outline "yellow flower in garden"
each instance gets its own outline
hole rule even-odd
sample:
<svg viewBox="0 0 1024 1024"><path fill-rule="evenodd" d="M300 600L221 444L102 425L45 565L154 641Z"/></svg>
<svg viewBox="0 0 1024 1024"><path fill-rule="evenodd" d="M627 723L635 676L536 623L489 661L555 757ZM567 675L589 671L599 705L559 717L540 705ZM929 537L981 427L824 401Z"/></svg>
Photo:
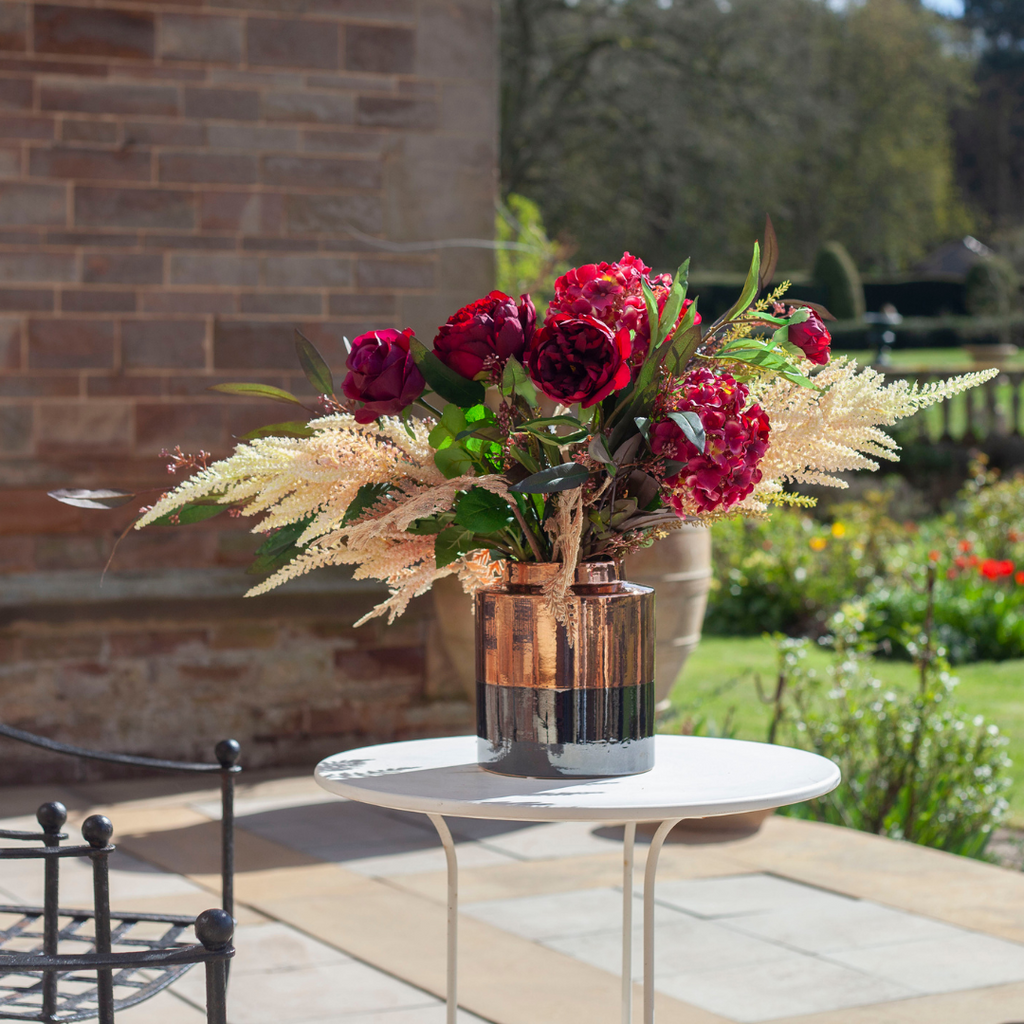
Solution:
<svg viewBox="0 0 1024 1024"><path fill-rule="evenodd" d="M841 522L836 521L832 526L831 529L832 536L836 538L842 538L846 532L846 526Z"/></svg>
<svg viewBox="0 0 1024 1024"><path fill-rule="evenodd" d="M810 539L809 545L813 551L818 552L824 550L827 545L827 540L823 537L815 537Z"/></svg>

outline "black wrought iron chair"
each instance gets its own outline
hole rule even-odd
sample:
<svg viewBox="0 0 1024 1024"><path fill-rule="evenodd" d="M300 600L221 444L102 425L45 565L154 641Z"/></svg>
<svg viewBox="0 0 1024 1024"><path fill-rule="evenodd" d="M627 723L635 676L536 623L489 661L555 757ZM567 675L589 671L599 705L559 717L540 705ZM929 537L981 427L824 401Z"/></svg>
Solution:
<svg viewBox="0 0 1024 1024"><path fill-rule="evenodd" d="M26 1020L53 1024L98 1018L101 1024L111 1024L116 1011L135 1005L155 995L196 963L206 964L207 1024L226 1024L226 986L233 928L234 778L238 771L239 744L225 739L216 745L217 764L177 762L84 750L0 724L0 736L69 756L160 771L220 774L222 803L221 834L222 908L204 912L197 919L179 915L111 911L109 901L108 863L114 826L102 815L93 815L83 823L84 846L62 846L66 809L59 803L45 803L36 811L41 833L0 831L0 840L43 844L39 846L0 848L0 860L40 858L44 861L44 906L0 905L0 914L10 923L0 927L0 1020ZM92 910L62 909L59 905L59 860L69 857L89 857L93 866L94 905ZM85 945L85 952L59 953L60 943ZM194 925L199 945L181 940L186 929Z"/></svg>

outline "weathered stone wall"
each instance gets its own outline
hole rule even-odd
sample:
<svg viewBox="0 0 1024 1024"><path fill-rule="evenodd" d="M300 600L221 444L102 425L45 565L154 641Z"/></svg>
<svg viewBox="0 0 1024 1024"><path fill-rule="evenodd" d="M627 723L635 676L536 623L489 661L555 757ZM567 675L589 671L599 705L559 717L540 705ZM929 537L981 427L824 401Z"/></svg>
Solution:
<svg viewBox="0 0 1024 1024"><path fill-rule="evenodd" d="M496 23L492 0L131 0L114 4L0 4L0 586L0 720L69 740L177 756L199 754L195 744L231 731L259 746L262 762L308 756L305 737L320 732L327 746L449 728L449 711L428 712L429 602L413 622L336 641L328 637L336 606L343 632L372 597L338 583L317 609L241 603L232 598L128 596L119 607L82 583L84 572L94 583L129 515L80 512L47 500L44 490L62 486L166 487L158 452L173 445L222 453L251 426L291 416L286 407L228 399L205 390L219 380L260 380L306 394L291 343L293 326L302 328L339 372L344 360L343 340L371 327L412 326L427 340L451 310L491 288L494 265L486 249L430 248L438 239L491 237L496 183ZM173 568L176 592L244 562L255 543L240 524L155 531L125 539L115 562L114 587ZM404 651L379 658L365 651Z"/></svg>

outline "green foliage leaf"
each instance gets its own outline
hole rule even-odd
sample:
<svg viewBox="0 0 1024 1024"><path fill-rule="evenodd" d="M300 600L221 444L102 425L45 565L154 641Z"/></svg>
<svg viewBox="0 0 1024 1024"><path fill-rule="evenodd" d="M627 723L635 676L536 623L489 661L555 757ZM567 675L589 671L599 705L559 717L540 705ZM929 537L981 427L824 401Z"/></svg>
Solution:
<svg viewBox="0 0 1024 1024"><path fill-rule="evenodd" d="M755 241L752 262L741 294L737 301L721 319L721 323L727 323L746 310L756 298L759 288L760 250L759 244Z"/></svg>
<svg viewBox="0 0 1024 1024"><path fill-rule="evenodd" d="M460 497L456 505L455 523L475 533L488 534L507 527L514 521L514 516L507 502L495 494L482 488L474 487Z"/></svg>
<svg viewBox="0 0 1024 1024"><path fill-rule="evenodd" d="M501 388L503 394L507 396L518 395L531 407L537 406L539 400L536 387L530 378L523 365L514 357L509 357L506 362L503 373Z"/></svg>
<svg viewBox="0 0 1024 1024"><path fill-rule="evenodd" d="M706 435L700 418L695 412L689 411L683 412L673 412L668 414L668 418L672 420L682 431L687 438L700 452L705 453L707 444Z"/></svg>
<svg viewBox="0 0 1024 1024"><path fill-rule="evenodd" d="M209 504L186 504L180 508L154 520L151 525L189 525L201 522L220 515L228 509L229 505ZM172 521L172 517L177 517L177 522Z"/></svg>
<svg viewBox="0 0 1024 1024"><path fill-rule="evenodd" d="M305 549L295 543L314 517L308 516L296 522L286 525L275 531L254 553L254 561L245 571L250 575L263 575L274 571L289 562Z"/></svg>
<svg viewBox="0 0 1024 1024"><path fill-rule="evenodd" d="M304 373L317 395L334 395L333 377L330 368L317 349L297 328L295 334L295 346L300 365Z"/></svg>
<svg viewBox="0 0 1024 1024"><path fill-rule="evenodd" d="M288 392L274 386L252 382L240 382L238 383L224 383L211 386L208 390L218 391L222 393L245 396L260 397L301 406L305 408L304 404L300 399Z"/></svg>
<svg viewBox="0 0 1024 1024"><path fill-rule="evenodd" d="M361 486L350 503L342 520L343 526L353 522L357 519L387 493L389 485L385 482L379 483L368 483Z"/></svg>
<svg viewBox="0 0 1024 1024"><path fill-rule="evenodd" d="M557 492L580 486L589 478L589 471L577 463L567 463L562 465L550 466L530 476L510 488L511 491L521 493L540 494Z"/></svg>
<svg viewBox="0 0 1024 1024"><path fill-rule="evenodd" d="M278 436L301 438L313 437L314 432L305 421L288 421L283 423L272 424L260 427L240 436L239 440L247 441L265 437Z"/></svg>
<svg viewBox="0 0 1024 1024"><path fill-rule="evenodd" d="M434 448L439 450L449 447L467 427L467 420L465 412L456 405L450 404L443 411L441 417L428 436L428 442Z"/></svg>
<svg viewBox="0 0 1024 1024"><path fill-rule="evenodd" d="M438 533L435 542L435 563L437 568L443 568L475 548L473 531L456 526L452 526Z"/></svg>
<svg viewBox="0 0 1024 1024"><path fill-rule="evenodd" d="M650 342L652 350L660 345L662 339L656 298L648 282L644 278L641 282L643 294L648 315L650 331Z"/></svg>
<svg viewBox="0 0 1024 1024"><path fill-rule="evenodd" d="M71 506L90 509L112 509L128 503L136 497L136 493L112 489L61 489L48 492L48 496L60 502Z"/></svg>
<svg viewBox="0 0 1024 1024"><path fill-rule="evenodd" d="M451 445L435 452L434 459L435 465L448 480L469 473L474 467L474 460L468 451L459 445Z"/></svg>
<svg viewBox="0 0 1024 1024"><path fill-rule="evenodd" d="M410 351L429 388L442 398L461 407L467 408L482 403L485 396L485 388L479 382L470 380L453 371L417 339L413 337L410 342Z"/></svg>
<svg viewBox="0 0 1024 1024"><path fill-rule="evenodd" d="M714 358L736 361L771 371L787 380L800 385L820 390L810 379L798 371L784 355L771 347L751 338L737 340L720 349Z"/></svg>

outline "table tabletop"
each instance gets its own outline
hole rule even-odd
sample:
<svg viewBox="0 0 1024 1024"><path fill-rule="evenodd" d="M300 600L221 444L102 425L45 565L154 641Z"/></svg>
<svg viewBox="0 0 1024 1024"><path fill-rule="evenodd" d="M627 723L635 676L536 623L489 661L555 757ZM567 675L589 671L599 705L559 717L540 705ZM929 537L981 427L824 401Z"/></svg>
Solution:
<svg viewBox="0 0 1024 1024"><path fill-rule="evenodd" d="M459 736L388 743L341 752L322 761L314 772L317 783L336 795L375 806L458 817L528 821L663 821L676 818L694 818L774 808L804 801L832 791L841 779L836 764L814 753L778 745L705 737L657 735L655 768L643 774L610 778L541 779L505 776L484 770L476 762L477 737Z"/></svg>

